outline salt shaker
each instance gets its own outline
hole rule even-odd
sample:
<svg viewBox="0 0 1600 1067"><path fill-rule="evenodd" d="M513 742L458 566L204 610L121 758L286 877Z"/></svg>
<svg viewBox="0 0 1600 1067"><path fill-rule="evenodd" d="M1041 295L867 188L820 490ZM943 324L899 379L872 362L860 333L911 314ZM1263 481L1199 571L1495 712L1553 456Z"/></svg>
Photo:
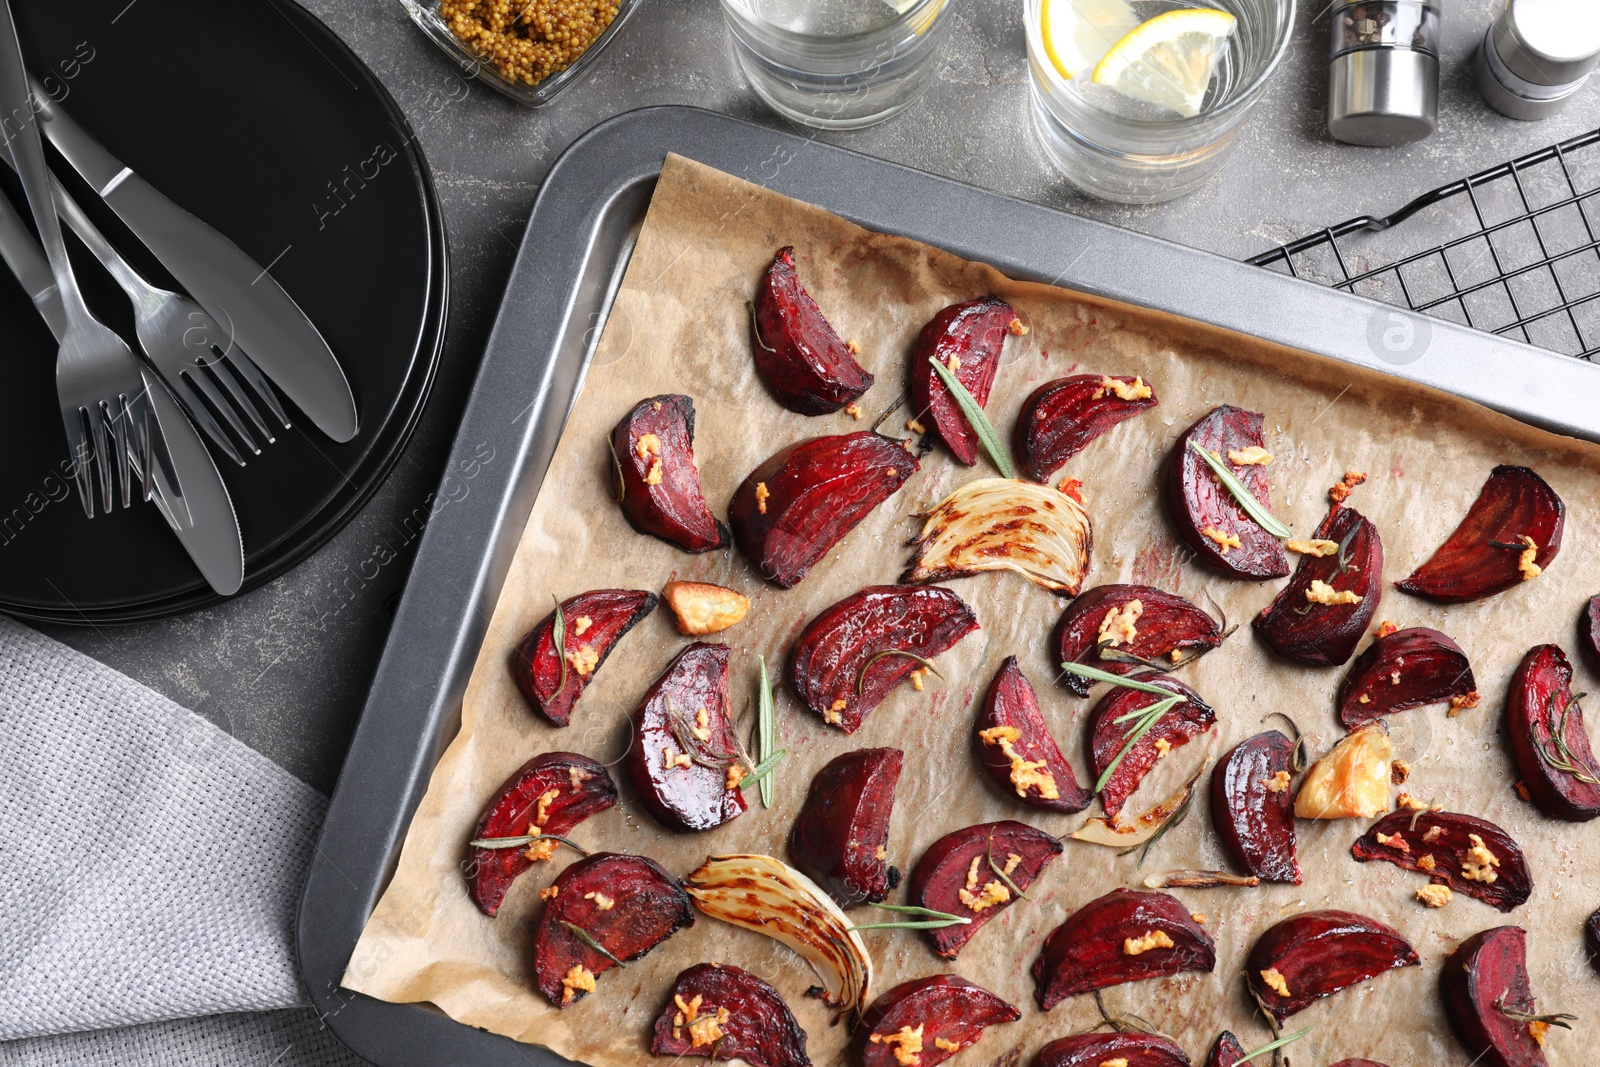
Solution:
<svg viewBox="0 0 1600 1067"><path fill-rule="evenodd" d="M1439 69L1440 10L1432 0L1336 0L1332 16L1328 118L1328 133L1338 140L1357 145L1390 146L1421 140L1436 130Z"/></svg>
<svg viewBox="0 0 1600 1067"><path fill-rule="evenodd" d="M1541 119L1560 111L1582 89L1600 58L1600 4L1593 0L1508 0L1488 29L1474 60L1479 90L1490 105L1509 117L1525 120Z"/></svg>

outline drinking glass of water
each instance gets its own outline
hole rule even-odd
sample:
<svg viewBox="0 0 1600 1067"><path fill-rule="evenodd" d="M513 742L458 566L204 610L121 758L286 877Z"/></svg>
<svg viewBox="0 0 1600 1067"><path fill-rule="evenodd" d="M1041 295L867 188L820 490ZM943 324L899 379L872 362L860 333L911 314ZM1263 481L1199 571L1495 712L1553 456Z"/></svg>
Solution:
<svg viewBox="0 0 1600 1067"><path fill-rule="evenodd" d="M891 117L910 105L940 68L950 25L948 0L720 0L736 58L752 87L771 108L796 123L828 129L857 129Z"/></svg>
<svg viewBox="0 0 1600 1067"><path fill-rule="evenodd" d="M1194 189L1219 168L1248 110L1261 97L1289 41L1294 22L1295 0L1024 0L1034 124L1045 151L1074 186L1097 198L1127 203L1148 203L1171 199Z"/></svg>

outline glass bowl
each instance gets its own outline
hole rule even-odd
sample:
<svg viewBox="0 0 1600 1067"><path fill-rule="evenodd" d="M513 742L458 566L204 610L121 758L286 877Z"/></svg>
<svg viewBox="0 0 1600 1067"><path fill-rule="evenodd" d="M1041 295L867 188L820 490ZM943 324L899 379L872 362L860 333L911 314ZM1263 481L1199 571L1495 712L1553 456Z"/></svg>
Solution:
<svg viewBox="0 0 1600 1067"><path fill-rule="evenodd" d="M614 19L589 47L571 65L533 85L509 80L498 71L493 63L480 57L454 34L439 14L437 0L398 0L411 19L436 45L453 59L461 71L469 77L475 78L504 95L526 106L541 107L551 102L557 95L582 78L639 5L640 0L617 0L618 11Z"/></svg>

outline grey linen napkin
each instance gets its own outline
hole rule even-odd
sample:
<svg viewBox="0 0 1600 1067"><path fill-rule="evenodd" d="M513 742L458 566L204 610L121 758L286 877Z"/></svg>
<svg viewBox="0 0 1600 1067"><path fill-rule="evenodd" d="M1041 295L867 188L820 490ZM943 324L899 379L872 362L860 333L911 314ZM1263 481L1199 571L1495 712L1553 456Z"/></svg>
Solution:
<svg viewBox="0 0 1600 1067"><path fill-rule="evenodd" d="M70 648L0 615L0 1042L0 1063L143 1064L207 1063L358 1064L320 1028L306 1004L296 971L292 933L300 892L325 808L324 797L210 722ZM275 1012L271 1015L194 1019L243 1012Z"/></svg>

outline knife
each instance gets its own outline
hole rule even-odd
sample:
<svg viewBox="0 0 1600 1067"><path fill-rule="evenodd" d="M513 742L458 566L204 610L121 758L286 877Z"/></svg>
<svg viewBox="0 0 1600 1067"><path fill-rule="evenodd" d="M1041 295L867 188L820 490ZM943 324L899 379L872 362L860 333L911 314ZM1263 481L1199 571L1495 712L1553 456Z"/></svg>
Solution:
<svg viewBox="0 0 1600 1067"><path fill-rule="evenodd" d="M339 443L351 440L359 429L356 405L348 381L326 341L300 308L268 272L220 233L171 201L117 159L86 132L34 81L32 86L41 128L54 146L149 249L178 282L218 323L231 324L235 341L285 394L325 434Z"/></svg>

